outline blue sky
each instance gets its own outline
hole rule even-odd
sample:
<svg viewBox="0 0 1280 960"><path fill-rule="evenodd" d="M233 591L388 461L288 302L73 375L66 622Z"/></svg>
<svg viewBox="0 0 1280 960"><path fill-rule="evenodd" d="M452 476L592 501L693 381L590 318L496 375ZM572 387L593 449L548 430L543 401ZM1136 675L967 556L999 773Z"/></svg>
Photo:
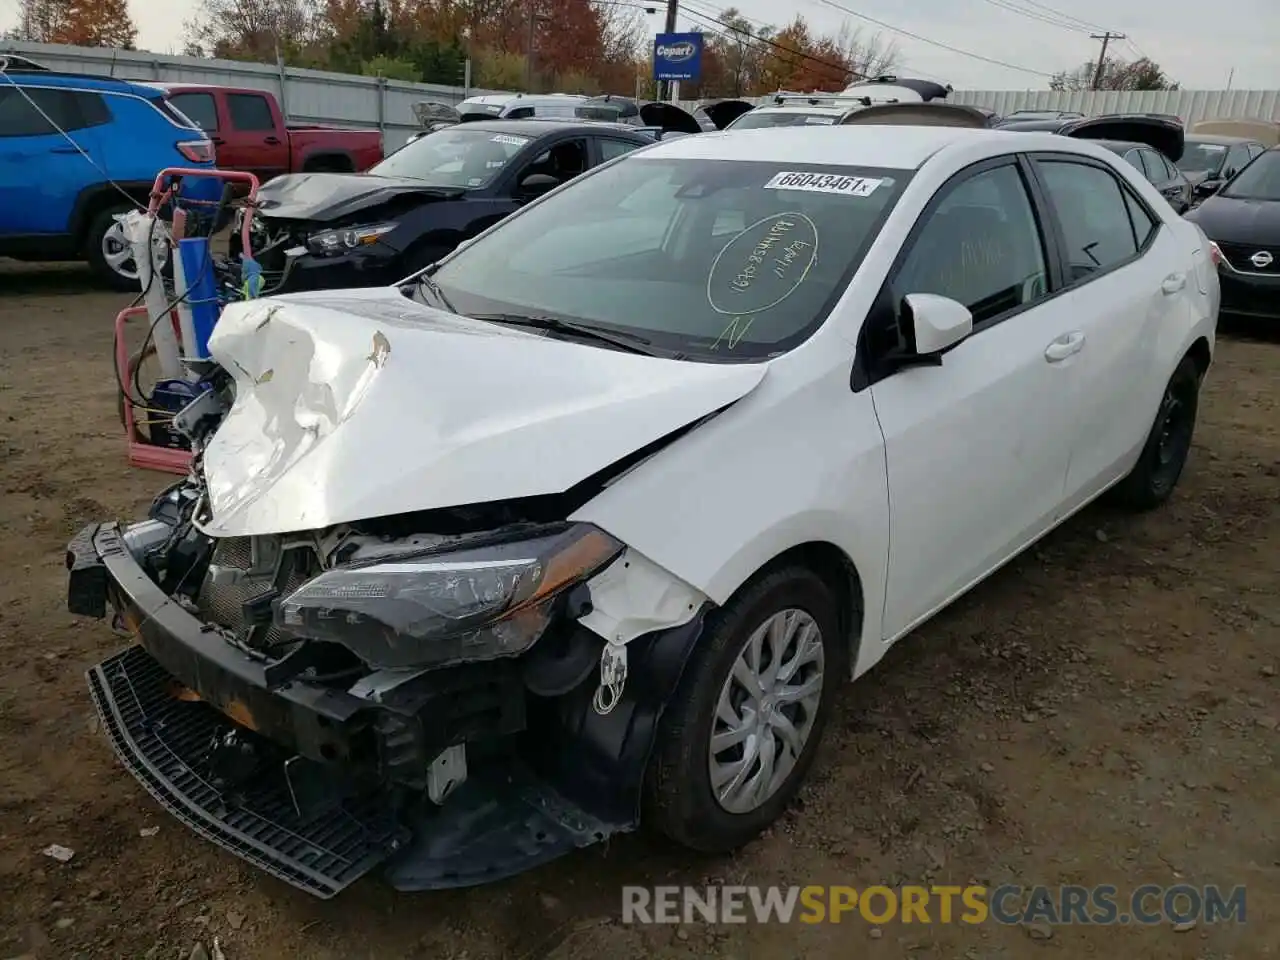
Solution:
<svg viewBox="0 0 1280 960"><path fill-rule="evenodd" d="M1129 39L1115 44L1120 54L1134 59L1144 53L1161 64L1184 88L1221 89L1230 81L1233 89L1280 89L1280 4L1272 0L1231 0L1223 6L1192 0L1078 0L1070 5L1064 0L915 0L909 4L896 0L740 0L734 5L756 23L781 23L800 13L818 30L834 32L846 23L852 28L897 39L903 65L901 72L943 80L960 89L1044 89L1051 72L1072 68L1095 56L1100 44L1088 36L1103 29L1126 34ZM130 0L131 10L140 27L139 46L162 53L180 49L183 23L195 7L191 0ZM880 27L854 14L860 14L965 52L954 52ZM18 0L0 0L0 28L11 26L17 19ZM688 0L691 9L712 15L724 8L719 0ZM706 22L692 14L679 20L680 29L692 29ZM649 16L646 20L658 29L662 16ZM964 53L981 55L1009 66L984 61Z"/></svg>

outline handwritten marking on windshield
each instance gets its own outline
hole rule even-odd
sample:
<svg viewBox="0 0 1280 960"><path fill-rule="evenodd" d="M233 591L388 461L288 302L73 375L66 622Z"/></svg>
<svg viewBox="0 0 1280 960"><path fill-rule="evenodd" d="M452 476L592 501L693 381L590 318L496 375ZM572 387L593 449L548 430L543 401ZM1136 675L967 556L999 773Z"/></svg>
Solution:
<svg viewBox="0 0 1280 960"><path fill-rule="evenodd" d="M749 331L753 316L778 306L802 284L817 259L818 231L815 223L803 213L788 211L765 217L749 225L732 237L715 257L708 273L707 290L708 303L716 312L731 318L711 348L715 350L723 339L732 350Z"/></svg>

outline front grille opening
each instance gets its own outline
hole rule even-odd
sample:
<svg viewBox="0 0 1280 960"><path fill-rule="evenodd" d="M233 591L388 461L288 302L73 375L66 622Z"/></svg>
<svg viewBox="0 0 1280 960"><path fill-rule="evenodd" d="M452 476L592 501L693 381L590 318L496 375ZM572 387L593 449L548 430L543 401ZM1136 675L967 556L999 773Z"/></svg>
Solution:
<svg viewBox="0 0 1280 960"><path fill-rule="evenodd" d="M310 545L299 545L280 550L271 542L264 544L255 570L252 537L235 537L218 540L197 598L197 608L202 618L233 633L241 644L276 655L284 655L297 645L297 641L278 630L270 621L270 602L273 598L286 596L321 571L320 559Z"/></svg>

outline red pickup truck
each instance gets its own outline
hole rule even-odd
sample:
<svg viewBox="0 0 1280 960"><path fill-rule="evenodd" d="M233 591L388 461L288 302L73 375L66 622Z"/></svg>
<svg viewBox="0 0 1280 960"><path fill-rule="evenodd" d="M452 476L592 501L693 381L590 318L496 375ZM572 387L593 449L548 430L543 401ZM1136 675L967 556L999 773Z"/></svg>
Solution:
<svg viewBox="0 0 1280 960"><path fill-rule="evenodd" d="M211 136L219 168L252 172L263 182L277 175L302 172L362 172L383 158L383 138L380 131L286 124L275 95L263 90L188 83L143 83L164 91L170 104Z"/></svg>

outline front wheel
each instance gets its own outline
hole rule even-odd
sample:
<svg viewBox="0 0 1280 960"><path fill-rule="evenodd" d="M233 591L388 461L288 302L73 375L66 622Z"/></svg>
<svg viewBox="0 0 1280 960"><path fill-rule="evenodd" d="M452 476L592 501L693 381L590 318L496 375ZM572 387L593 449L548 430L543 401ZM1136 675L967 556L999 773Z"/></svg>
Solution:
<svg viewBox="0 0 1280 960"><path fill-rule="evenodd" d="M661 722L646 778L645 820L672 839L693 849L716 854L733 850L755 838L784 812L812 763L846 663L835 598L822 580L804 567L786 567L760 578L718 611L693 653Z"/></svg>
<svg viewBox="0 0 1280 960"><path fill-rule="evenodd" d="M1197 414L1201 373L1191 357L1184 357L1168 383L1149 436L1134 468L1116 488L1116 496L1120 503L1134 510L1150 510L1164 503L1172 493L1182 473L1190 450Z"/></svg>

